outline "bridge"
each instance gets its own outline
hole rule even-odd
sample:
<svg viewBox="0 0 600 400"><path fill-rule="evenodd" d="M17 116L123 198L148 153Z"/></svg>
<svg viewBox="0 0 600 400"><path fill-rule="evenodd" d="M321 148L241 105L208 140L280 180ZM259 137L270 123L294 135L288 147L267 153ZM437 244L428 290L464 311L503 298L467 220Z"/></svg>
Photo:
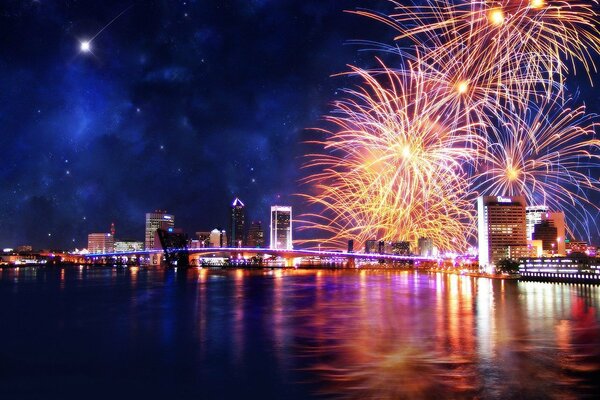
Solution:
<svg viewBox="0 0 600 400"><path fill-rule="evenodd" d="M362 262L412 263L419 262L436 262L440 260L436 257L405 255L369 253L353 253L340 251L296 249L279 249L238 247L234 248L224 247L209 247L205 248L192 248L168 249L172 252L187 252L190 265L201 265L202 260L218 258L232 260L235 265L236 259L240 264L254 257L263 257L267 256L284 261L285 266L294 266L296 260L302 259L306 262L317 259L326 261L338 265L354 266L357 261ZM148 262L152 264L159 264L164 254L164 249L144 250L104 253L91 253L84 256L86 261L90 263L131 263Z"/></svg>

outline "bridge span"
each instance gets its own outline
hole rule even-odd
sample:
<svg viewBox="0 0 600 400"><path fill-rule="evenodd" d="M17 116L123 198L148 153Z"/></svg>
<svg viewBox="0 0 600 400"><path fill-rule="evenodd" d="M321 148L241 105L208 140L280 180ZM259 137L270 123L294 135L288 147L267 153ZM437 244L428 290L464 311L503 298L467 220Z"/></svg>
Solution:
<svg viewBox="0 0 600 400"><path fill-rule="evenodd" d="M251 258L268 256L285 260L285 266L293 266L295 260L302 259L344 260L348 265L355 265L356 261L365 262L387 262L391 263L437 262L439 258L422 256L366 253L352 253L340 251L297 249L241 248L217 247L219 248L193 248L171 249L171 251L179 251L188 253L191 265L198 264L198 260L209 258L223 258L233 260L246 260ZM87 262L93 263L130 262L131 260L142 261L149 260L151 264L159 264L165 252L161 249L154 250L144 250L104 253L91 253L84 256Z"/></svg>

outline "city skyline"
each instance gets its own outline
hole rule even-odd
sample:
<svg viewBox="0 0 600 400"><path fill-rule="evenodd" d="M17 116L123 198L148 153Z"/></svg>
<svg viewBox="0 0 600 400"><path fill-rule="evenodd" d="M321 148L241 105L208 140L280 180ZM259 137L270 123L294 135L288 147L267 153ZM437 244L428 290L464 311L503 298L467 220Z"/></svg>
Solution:
<svg viewBox="0 0 600 400"><path fill-rule="evenodd" d="M0 32L3 38L0 48L0 119L4 124L1 144L5 156L0 194L0 222L6 228L0 235L0 244L31 242L38 247L57 248L83 247L89 232L104 230L107 222L115 221L124 237L132 237L144 227L140 215L158 208L186 217L179 225L191 233L197 226L227 225L228 210L220 205L237 196L256 206L247 219L268 221L269 205L279 203L292 204L297 210L300 200L292 195L300 191L298 182L306 146L302 143L317 134L307 129L318 126L337 90L350 80L330 76L344 70L347 63L372 64L372 55L356 53L360 46L346 45L353 38L373 38L386 30L376 24L364 24L342 10L358 6L360 2L287 1L286 3L234 1L223 4L210 2L169 4L158 2L8 2L0 7ZM83 51L82 42L89 42L89 51ZM33 34L31 27L44 34Z"/></svg>
<svg viewBox="0 0 600 400"><path fill-rule="evenodd" d="M6 159L4 171L5 184L0 192L0 221L6 228L0 236L0 242L10 247L25 243L46 248L84 247L89 232L102 231L108 222L117 222L123 237L135 237L144 225L138 216L158 208L183 216L180 226L189 233L201 227L227 226L227 209L221 206L236 195L255 205L246 221L267 221L270 204L292 204L298 216L312 211L298 195L307 188L298 182L311 171L302 169L303 157L312 147L306 141L321 136L308 128L321 128L331 102L342 97L341 89L358 83L349 75L330 77L347 70L347 63L364 69L377 66L376 56L386 59L384 52L357 51L370 47L365 44L343 46L354 39L390 43L397 32L382 24L342 11L356 9L362 3L351 1L289 2L284 6L266 2L233 2L223 5L186 3L170 7L156 3L146 5L109 2L101 4L47 4L39 2L5 5L0 29L6 40L0 48L2 81L0 116L9 135L1 136ZM592 69L589 77L584 73L569 77L567 86L592 113L599 111L600 97L589 84L598 76ZM369 7L385 14L394 10L389 1L374 1ZM26 28L35 23L46 35L30 35ZM256 54L262 55L263 67L247 62ZM257 20L267 24L264 29L250 29ZM244 46L235 45L237 37L249 37ZM598 203L597 192L589 200ZM592 242L598 242L598 235L592 233ZM311 234L299 231L300 238Z"/></svg>

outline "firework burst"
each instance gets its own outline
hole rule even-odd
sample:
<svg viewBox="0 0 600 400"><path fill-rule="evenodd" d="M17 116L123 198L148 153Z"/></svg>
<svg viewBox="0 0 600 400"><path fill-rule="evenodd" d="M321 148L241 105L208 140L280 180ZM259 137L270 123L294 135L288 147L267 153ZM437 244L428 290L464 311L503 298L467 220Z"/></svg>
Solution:
<svg viewBox="0 0 600 400"><path fill-rule="evenodd" d="M596 177L600 164L600 141L593 135L598 123L595 114L586 114L584 106L572 107L573 100L568 100L565 104L554 101L544 102L538 107L531 108L522 113L509 113L497 116L498 125L490 129L489 144L486 152L481 155L486 160L480 164L481 169L473 177L473 189L489 194L511 196L522 195L526 197L528 204L544 204L555 210L564 210L574 225L585 229L591 216L586 208L599 209L589 201L587 193L600 189L600 183Z"/></svg>
<svg viewBox="0 0 600 400"><path fill-rule="evenodd" d="M600 39L597 28L600 21L594 8L598 3L594 1L572 0L505 0L493 1L429 0L419 5L405 5L392 0L397 12L388 16L364 10L354 12L384 22L400 32L396 40L410 39L418 46L425 46L433 49L432 56L437 57L436 51L450 51L455 54L465 51L477 59L491 58L499 69L532 77L536 74L545 73L550 80L554 80L557 73L560 83L570 66L575 72L577 62L581 63L588 74L597 69L592 58L600 53ZM537 75L538 80L543 81L542 77Z"/></svg>
<svg viewBox="0 0 600 400"><path fill-rule="evenodd" d="M327 232L329 243L338 247L350 238L363 242L369 239L415 241L419 237L429 237L442 249L464 249L474 226L473 200L478 194L524 195L530 204L545 204L558 211L565 211L573 225L583 228L597 225L588 209L599 210L588 198L588 193L600 191L598 176L600 142L595 137L596 115L585 115L585 106L574 107L564 84L568 72L581 65L589 75L596 69L592 58L600 54L596 2L536 0L465 1L455 0L427 0L424 4L408 6L392 1L398 11L390 16L362 10L354 12L387 23L399 32L395 43L413 43L409 48L380 44L378 48L400 55L400 65L391 69L380 62L380 67L367 71L353 67L349 73L363 82L357 89L345 91L346 99L334 103L334 111L327 119L336 129L323 131L326 139L314 143L324 148L327 154L311 154L307 167L317 171L304 180L315 190L305 198L323 211L308 215L306 228Z"/></svg>
<svg viewBox="0 0 600 400"><path fill-rule="evenodd" d="M464 224L472 224L472 200L468 195L468 181L464 166L474 162L484 142L474 133L479 127L479 123L449 125L439 112L438 101L426 93L422 74L399 75L383 67L376 75L354 67L352 72L363 79L363 86L355 90L346 90L347 99L336 103L336 111L327 120L338 129L325 132L327 139L317 143L328 151L327 155L311 154L307 167L321 170L307 178L304 182L314 186L315 194L306 196L310 202L324 207L327 213L306 216L316 222L309 227L327 232L332 235L330 243L338 246L351 236L361 242L370 239L415 241L420 237L432 237L444 248L453 249L464 246L468 238L464 233Z"/></svg>

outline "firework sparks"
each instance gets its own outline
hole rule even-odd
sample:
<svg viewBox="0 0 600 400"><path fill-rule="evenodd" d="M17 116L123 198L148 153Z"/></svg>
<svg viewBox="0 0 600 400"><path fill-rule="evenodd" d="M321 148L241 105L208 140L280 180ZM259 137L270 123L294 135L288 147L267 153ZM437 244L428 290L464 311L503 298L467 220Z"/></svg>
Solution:
<svg viewBox="0 0 600 400"><path fill-rule="evenodd" d="M325 232L330 236L329 243L339 247L350 237L361 242L371 239L416 241L418 237L431 237L440 249L465 249L474 225L473 198L482 193L510 196L524 194L530 204L546 204L569 215L570 222L584 229L592 216L585 206L599 209L588 200L587 193L600 191L599 180L591 175L600 167L600 143L595 137L596 115L586 115L584 106L573 108L564 84L567 73L580 63L589 74L595 67L592 56L600 54L600 37L597 31L598 20L593 4L579 1L519 0L481 1L429 0L423 5L406 6L392 0L398 12L390 16L362 10L354 12L388 24L398 31L397 42L414 42L409 49L381 44L380 49L400 55L399 67L364 70L352 67L350 73L362 80L362 87L345 91L347 99L336 102L333 114L326 119L336 127L334 131L324 131L326 139L316 143L328 151L326 155L311 154L308 166L318 171L304 180L316 190L306 198L326 211L309 215L307 227Z"/></svg>
<svg viewBox="0 0 600 400"><path fill-rule="evenodd" d="M337 102L335 114L327 119L338 128L335 132L327 132L328 138L320 144L330 152L326 155L310 155L311 159L307 166L321 170L304 181L315 186L316 194L307 196L310 202L325 207L331 215L311 215L313 222L311 228L325 231L333 235L329 243L338 245L349 237L355 237L360 243L370 239L415 241L420 237L431 237L444 248L451 249L463 246L468 238L464 232L464 224L472 224L471 201L467 195L467 177L463 168L475 159L482 141L479 136L474 134L480 124L448 125L438 112L437 102L424 93L423 74L403 76L383 67L377 78L368 72L356 68L352 71L363 79L364 86L356 90L347 90L348 100Z"/></svg>
<svg viewBox="0 0 600 400"><path fill-rule="evenodd" d="M592 58L600 53L600 39L597 28L600 21L594 8L598 3L594 1L507 0L491 1L429 0L423 5L405 5L392 0L397 12L388 16L369 11L361 10L354 13L374 18L391 26L399 32L395 40L411 39L417 46L426 46L456 53L466 50L478 60L491 56L498 69L524 73L530 77L534 73L547 75L547 79L562 82L570 66L575 72L577 62L581 63L588 74L597 69ZM543 80L540 74L537 80Z"/></svg>
<svg viewBox="0 0 600 400"><path fill-rule="evenodd" d="M587 192L598 191L600 183L590 172L600 169L600 141L594 137L595 128L598 124L596 116L592 114L586 114L584 106L574 107L569 106L574 101L570 100L565 104L554 101L545 102L539 107L530 109L523 113L509 113L497 116L499 125L491 129L490 144L487 151L482 155L486 160L479 165L483 168L473 176L473 188L489 194L511 196L524 194L529 204L546 204L552 209L565 211L573 223L584 228L590 216L582 205L585 204L596 210L599 208L588 200Z"/></svg>

